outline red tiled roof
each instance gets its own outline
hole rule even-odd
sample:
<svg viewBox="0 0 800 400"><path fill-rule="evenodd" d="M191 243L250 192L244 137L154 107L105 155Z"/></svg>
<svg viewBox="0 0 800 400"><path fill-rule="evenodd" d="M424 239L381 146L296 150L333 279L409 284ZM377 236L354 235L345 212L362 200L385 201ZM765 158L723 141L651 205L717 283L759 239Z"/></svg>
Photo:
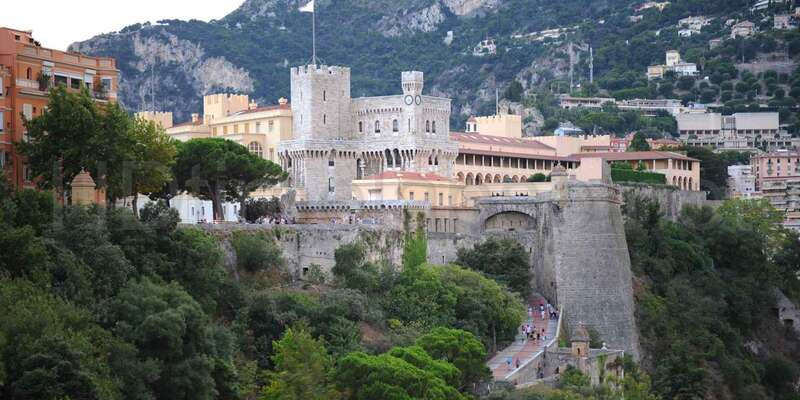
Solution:
<svg viewBox="0 0 800 400"><path fill-rule="evenodd" d="M456 141L461 142L486 144L495 145L503 145L528 148L542 150L555 150L554 148L535 140L528 140L487 135L483 135L476 133L471 133L451 132L451 138Z"/></svg>
<svg viewBox="0 0 800 400"><path fill-rule="evenodd" d="M493 156L513 157L522 158L542 160L563 161L577 161L576 159L568 157L549 155L545 155L525 153L521 153L498 150L463 149L459 149L459 154L469 154Z"/></svg>
<svg viewBox="0 0 800 400"><path fill-rule="evenodd" d="M449 181L449 179L436 174L424 173L405 171L385 171L380 174L367 177L366 180L378 180L401 179L413 180L428 181Z"/></svg>
<svg viewBox="0 0 800 400"><path fill-rule="evenodd" d="M259 107L252 109L244 110L230 115L230 116L247 114L265 111L278 110L288 110L292 108L289 103L279 105L275 105Z"/></svg>
<svg viewBox="0 0 800 400"><path fill-rule="evenodd" d="M698 160L675 152L655 151L645 151L643 152L618 152L596 153L579 153L570 155L570 158L575 158L579 159L584 158L597 158L599 157L609 161L631 161L642 160L665 159L673 159L691 161L700 161Z"/></svg>

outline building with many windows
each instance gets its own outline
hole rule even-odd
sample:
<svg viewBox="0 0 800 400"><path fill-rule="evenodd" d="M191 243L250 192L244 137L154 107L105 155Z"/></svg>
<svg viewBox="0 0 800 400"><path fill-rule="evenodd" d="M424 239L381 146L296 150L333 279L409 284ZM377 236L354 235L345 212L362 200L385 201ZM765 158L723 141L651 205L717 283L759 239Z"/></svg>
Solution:
<svg viewBox="0 0 800 400"><path fill-rule="evenodd" d="M677 116L678 129L681 141L690 146L708 147L719 150L754 151L761 148L766 148L770 150L791 148L800 145L800 139L793 137L780 128L778 112L751 112L747 113L736 113L732 115L723 115L719 113L684 113Z"/></svg>
<svg viewBox="0 0 800 400"><path fill-rule="evenodd" d="M24 158L15 152L13 143L24 140L26 133L22 117L31 118L39 116L47 106L49 89L55 85L62 85L72 91L78 91L86 87L98 102L115 101L117 97L117 91L119 75L114 58L89 57L79 54L60 51L43 47L34 39L32 32L0 27L0 164L9 181L16 187L32 187L34 178L27 167Z"/></svg>
<svg viewBox="0 0 800 400"><path fill-rule="evenodd" d="M768 199L773 206L784 213L786 217L785 225L795 229L800 228L800 152L796 151L781 150L767 153L752 155L751 163L755 177L755 191L760 191L764 198Z"/></svg>

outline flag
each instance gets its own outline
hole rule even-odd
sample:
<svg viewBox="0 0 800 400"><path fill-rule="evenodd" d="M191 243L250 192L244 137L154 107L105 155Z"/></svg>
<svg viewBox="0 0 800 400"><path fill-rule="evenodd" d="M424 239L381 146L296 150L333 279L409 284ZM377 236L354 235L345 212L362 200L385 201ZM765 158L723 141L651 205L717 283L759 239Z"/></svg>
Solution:
<svg viewBox="0 0 800 400"><path fill-rule="evenodd" d="M299 8L299 11L302 12L307 12L314 13L314 0L309 1L306 5Z"/></svg>

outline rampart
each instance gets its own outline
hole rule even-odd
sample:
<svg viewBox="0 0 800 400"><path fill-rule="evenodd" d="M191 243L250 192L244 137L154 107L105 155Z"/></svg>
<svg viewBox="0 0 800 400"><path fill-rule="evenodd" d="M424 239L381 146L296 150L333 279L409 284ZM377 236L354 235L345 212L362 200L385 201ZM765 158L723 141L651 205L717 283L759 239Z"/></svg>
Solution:
<svg viewBox="0 0 800 400"><path fill-rule="evenodd" d="M428 258L431 263L448 263L456 260L458 248L467 248L489 237L507 237L517 240L530 254L535 289L563 308L565 329L569 330L581 323L596 330L610 348L622 349L637 358L639 354L638 332L635 324L631 269L620 206L621 196L618 187L599 183L564 182L553 191L529 196L479 198L475 207L461 210L413 209L412 213L424 212L429 219L445 212L459 220L456 232L431 232L428 236ZM295 276L302 277L304 271L313 263L329 270L334 264L334 251L339 245L357 241L366 242L370 259L388 261L396 265L401 265L404 234L398 224L380 225L342 223L322 225L289 225L273 227L261 225L223 225L210 228L226 239L233 229L273 229L281 232L276 235ZM402 213L391 217L396 221Z"/></svg>

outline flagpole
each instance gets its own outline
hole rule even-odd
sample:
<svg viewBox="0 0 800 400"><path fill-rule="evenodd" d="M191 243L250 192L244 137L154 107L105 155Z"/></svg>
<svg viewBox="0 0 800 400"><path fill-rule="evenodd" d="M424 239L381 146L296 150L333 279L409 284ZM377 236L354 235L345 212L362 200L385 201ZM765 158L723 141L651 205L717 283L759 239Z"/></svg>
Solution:
<svg viewBox="0 0 800 400"><path fill-rule="evenodd" d="M312 12L312 63L316 66L317 62L316 57L316 38L315 27L316 11L315 8Z"/></svg>

